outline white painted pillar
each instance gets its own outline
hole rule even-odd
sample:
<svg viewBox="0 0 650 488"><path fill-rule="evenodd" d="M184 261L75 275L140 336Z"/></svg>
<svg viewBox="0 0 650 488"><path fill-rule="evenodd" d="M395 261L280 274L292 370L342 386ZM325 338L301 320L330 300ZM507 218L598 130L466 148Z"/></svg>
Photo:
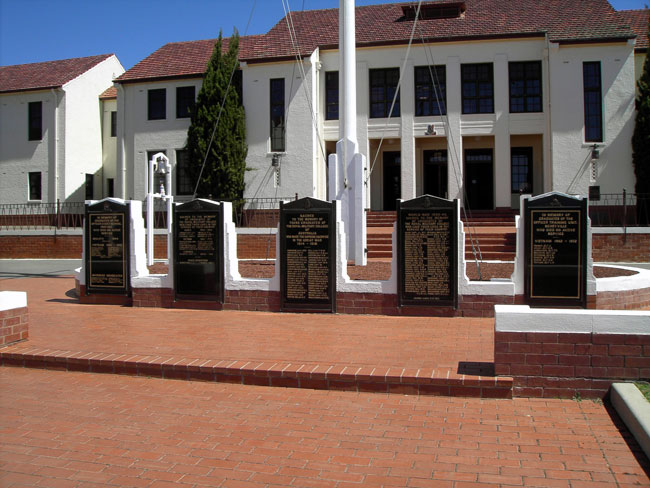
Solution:
<svg viewBox="0 0 650 488"><path fill-rule="evenodd" d="M446 84L447 88L447 110L449 129L447 136L448 154L448 199L459 199L460 205L463 206L464 198L463 187L464 183L463 168L463 144L461 130L461 116L462 110L461 87L460 58L455 56L447 58L446 76L447 80Z"/></svg>
<svg viewBox="0 0 650 488"><path fill-rule="evenodd" d="M412 60L407 60L406 63L402 62L405 71L401 73L402 79L400 90L401 112L401 195L401 200L409 200L417 197L416 176L416 141L414 137L414 121L415 105L414 82L414 64Z"/></svg>
<svg viewBox="0 0 650 488"><path fill-rule="evenodd" d="M509 100L508 59L506 54L497 54L494 59L494 96L496 120L495 125L494 177L494 183L495 207L511 207L511 177L509 115Z"/></svg>

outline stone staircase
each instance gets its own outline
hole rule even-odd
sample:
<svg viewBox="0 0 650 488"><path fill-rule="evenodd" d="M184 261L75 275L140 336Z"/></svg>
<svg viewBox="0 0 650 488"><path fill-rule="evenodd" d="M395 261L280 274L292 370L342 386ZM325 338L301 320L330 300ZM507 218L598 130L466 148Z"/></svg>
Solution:
<svg viewBox="0 0 650 488"><path fill-rule="evenodd" d="M506 210L484 211L473 211L469 219L462 217L465 227L465 256L468 261L476 259L502 261L511 261L515 259L516 245L516 239L514 221L517 211L507 209ZM367 211L367 242L369 259L392 259L392 227L397 218L395 211ZM473 239L476 252L476 258L472 249L471 239Z"/></svg>

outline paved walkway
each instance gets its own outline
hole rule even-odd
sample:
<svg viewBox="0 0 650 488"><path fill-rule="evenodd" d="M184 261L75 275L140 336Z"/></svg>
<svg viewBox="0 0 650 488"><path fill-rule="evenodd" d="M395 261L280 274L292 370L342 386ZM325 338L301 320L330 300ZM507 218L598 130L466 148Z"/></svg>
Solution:
<svg viewBox="0 0 650 488"><path fill-rule="evenodd" d="M504 486L587 488L649 486L648 463L614 415L602 404L564 400L487 400L446 397L429 397L275 388L11 368L0 368L0 486L7 488L24 486L89 488L108 487L235 487L256 488L285 486L335 488L368 487L449 487L458 488Z"/></svg>

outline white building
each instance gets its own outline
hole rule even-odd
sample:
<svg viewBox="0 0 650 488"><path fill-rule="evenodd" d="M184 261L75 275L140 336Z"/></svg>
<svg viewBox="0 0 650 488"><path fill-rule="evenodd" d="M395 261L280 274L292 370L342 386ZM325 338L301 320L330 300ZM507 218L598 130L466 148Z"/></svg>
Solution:
<svg viewBox="0 0 650 488"><path fill-rule="evenodd" d="M516 209L521 191L538 194L552 190L587 195L590 186L599 186L602 193L617 193L634 188L630 141L634 124L635 64L636 35L625 15L613 10L606 0L549 0L540 4L507 0L425 1L416 22L416 2L357 7L356 12L357 50L357 124L359 149L367 157L368 207L379 211L394 208L396 198L409 199L425 193L462 200L469 209ZM338 131L338 10L291 12L291 23L283 19L265 35L243 37L240 48L243 101L246 112L248 151L245 198L300 195L327 199L327 155L335 150ZM175 166L173 190L176 194L191 193L194 182L188 181L181 166L202 162L182 160L189 119L186 109L199 89L214 40L167 44L118 78L118 139L116 196L143 199L145 192L147 156L162 149Z"/></svg>
<svg viewBox="0 0 650 488"><path fill-rule="evenodd" d="M15 203L75 201L102 197L101 171L102 167L102 122L99 97L124 70L114 54L30 64L0 67L0 203Z"/></svg>

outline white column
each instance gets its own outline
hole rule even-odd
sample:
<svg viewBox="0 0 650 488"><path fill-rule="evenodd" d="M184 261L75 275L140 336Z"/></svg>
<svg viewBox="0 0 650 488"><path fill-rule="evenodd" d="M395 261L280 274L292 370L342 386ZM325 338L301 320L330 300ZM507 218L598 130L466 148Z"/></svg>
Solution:
<svg viewBox="0 0 650 488"><path fill-rule="evenodd" d="M416 188L416 153L414 133L414 115L415 111L414 94L414 78L413 61L409 60L402 64L406 70L401 74L402 80L400 88L401 118L401 200L407 200L415 198L417 193Z"/></svg>
<svg viewBox="0 0 650 488"><path fill-rule="evenodd" d="M461 112L462 108L461 89L460 58L456 57L450 57L447 59L446 72L447 102L447 110L449 129L447 136L448 154L448 199L454 199L458 198L461 206L463 205L463 144L461 130Z"/></svg>
<svg viewBox="0 0 650 488"><path fill-rule="evenodd" d="M504 54L497 54L494 59L494 97L496 121L495 126L494 178L495 202L495 207L506 207L510 208L512 204L511 199L510 141L509 122L508 57Z"/></svg>

